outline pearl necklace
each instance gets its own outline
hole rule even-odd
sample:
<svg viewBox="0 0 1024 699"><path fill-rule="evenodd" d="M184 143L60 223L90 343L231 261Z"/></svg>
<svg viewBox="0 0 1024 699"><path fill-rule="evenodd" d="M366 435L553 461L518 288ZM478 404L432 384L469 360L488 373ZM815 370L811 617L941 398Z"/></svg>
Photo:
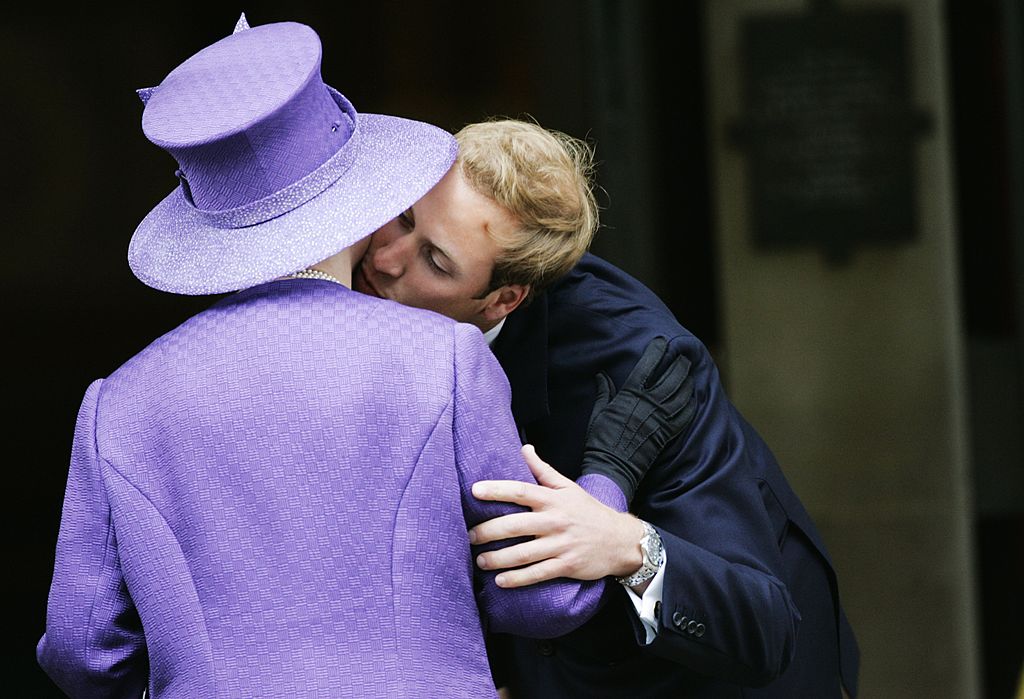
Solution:
<svg viewBox="0 0 1024 699"><path fill-rule="evenodd" d="M345 284L335 277L327 273L317 269L311 268L306 268L289 275L288 276L292 278L304 278L317 279L334 282L345 287Z"/></svg>

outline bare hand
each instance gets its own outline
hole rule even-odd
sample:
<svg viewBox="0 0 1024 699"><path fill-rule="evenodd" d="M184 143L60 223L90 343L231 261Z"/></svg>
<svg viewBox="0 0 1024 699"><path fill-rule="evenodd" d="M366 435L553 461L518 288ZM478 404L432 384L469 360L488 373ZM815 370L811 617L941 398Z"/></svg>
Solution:
<svg viewBox="0 0 1024 699"><path fill-rule="evenodd" d="M510 502L529 507L532 511L501 516L479 524L469 532L471 543L480 544L516 537L535 537L529 541L478 555L477 564L483 569L509 569L495 577L498 586L508 588L524 586L560 577L582 580L595 580L609 575L620 576L630 574L640 567L642 560L639 543L643 533L642 524L631 515L609 508L539 458L531 445L524 445L521 452L539 485L517 481L479 481L472 486L473 495L482 500Z"/></svg>

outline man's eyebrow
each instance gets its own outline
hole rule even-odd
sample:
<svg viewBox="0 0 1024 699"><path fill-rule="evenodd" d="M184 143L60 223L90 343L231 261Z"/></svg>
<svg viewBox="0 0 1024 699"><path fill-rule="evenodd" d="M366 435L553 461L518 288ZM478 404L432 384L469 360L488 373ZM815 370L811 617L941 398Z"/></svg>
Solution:
<svg viewBox="0 0 1024 699"><path fill-rule="evenodd" d="M459 267L455 261L455 259L446 249L427 235L426 240L429 245L447 259L453 268L451 271L454 273L459 271ZM415 227L416 216L415 215L414 206L410 206L403 212L409 219L411 224Z"/></svg>

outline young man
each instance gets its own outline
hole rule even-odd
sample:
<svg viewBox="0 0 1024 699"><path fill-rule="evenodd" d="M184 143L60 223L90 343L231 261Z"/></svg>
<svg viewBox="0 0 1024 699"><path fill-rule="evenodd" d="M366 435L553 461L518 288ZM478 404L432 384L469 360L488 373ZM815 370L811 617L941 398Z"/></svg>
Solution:
<svg viewBox="0 0 1024 699"><path fill-rule="evenodd" d="M495 519L470 532L477 543L525 535L534 539L478 557L478 565L489 570L507 569L496 579L500 586L528 585L561 576L590 580L613 575L621 584L597 616L572 633L545 643L514 636L492 638L497 681L521 697L741 696L752 697L836 697L856 694L858 649L839 602L835 572L815 526L786 481L770 450L727 398L714 363L705 348L647 288L608 263L586 252L597 226L596 206L590 191L590 152L583 143L528 123L507 120L471 125L457 134L461 150L455 167L419 202L375 233L367 254L354 272L355 290L438 312L480 327L511 382L514 416L521 435L562 474L536 466L540 487L498 482L476 483L473 494L483 499L512 501L533 511ZM611 512L568 480L578 476L595 391L593 376L602 372L619 386L649 341L658 335L669 339L669 358L684 362L694 386L693 416L686 431L669 445L641 483L632 507L640 521Z"/></svg>
<svg viewBox="0 0 1024 699"><path fill-rule="evenodd" d="M541 636L566 633L597 611L605 584L561 579L532 589L495 586L494 572L474 569L467 529L489 517L522 509L472 498L470 485L481 478L529 478L510 410L508 383L477 329L350 291L351 263L366 251L368 234L419 199L449 170L457 151L451 134L425 123L355 111L351 102L320 79L320 37L308 26L287 21L250 28L242 22L236 32L190 57L144 95L143 132L177 161L179 184L138 226L128 251L132 271L151 287L178 294L233 293L162 336L87 391L78 416L39 664L71 697L294 697L298 696L483 697L495 694L483 633L485 627ZM674 387L645 370L597 412L588 459L597 472L583 479L591 491L624 508L615 473L622 460L604 438L604 412L653 410L640 384L671 406ZM642 449L671 419L636 432Z"/></svg>

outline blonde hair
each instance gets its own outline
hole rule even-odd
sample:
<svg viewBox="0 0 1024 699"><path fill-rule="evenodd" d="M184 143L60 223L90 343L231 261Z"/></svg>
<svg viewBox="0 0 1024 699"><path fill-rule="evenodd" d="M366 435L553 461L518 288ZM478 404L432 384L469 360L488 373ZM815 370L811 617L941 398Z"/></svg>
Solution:
<svg viewBox="0 0 1024 699"><path fill-rule="evenodd" d="M528 299L570 270L588 249L598 226L598 209L593 192L593 150L589 144L561 132L542 128L538 124L514 119L493 119L463 127L456 135L459 145L458 163L467 182L478 192L490 198L510 213L520 225L509 235L494 235L499 248L487 293L507 284L530 285Z"/></svg>

